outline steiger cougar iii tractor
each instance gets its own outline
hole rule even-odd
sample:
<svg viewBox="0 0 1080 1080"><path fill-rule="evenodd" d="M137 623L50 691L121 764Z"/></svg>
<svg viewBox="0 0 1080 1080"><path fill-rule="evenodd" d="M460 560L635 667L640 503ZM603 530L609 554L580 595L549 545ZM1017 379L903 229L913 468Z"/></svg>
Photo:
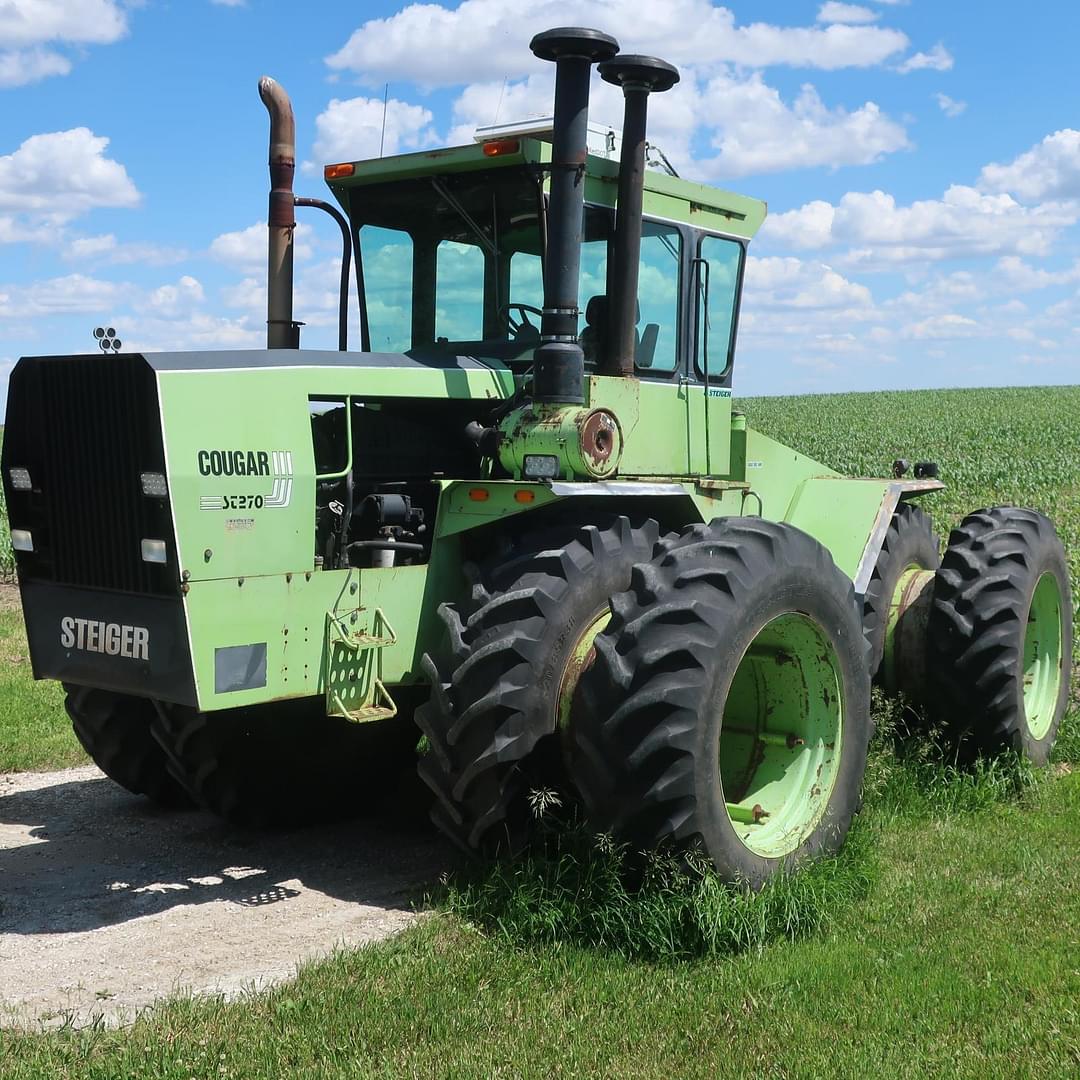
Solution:
<svg viewBox="0 0 1080 1080"><path fill-rule="evenodd" d="M1009 506L975 511L952 532L944 555L917 498L943 487L932 464L879 479L850 479L754 431L731 403L735 342L747 246L765 217L765 204L645 167L647 97L671 89L679 72L655 57L619 55L616 40L595 30L559 28L535 36L532 52L557 66L552 124L482 132L474 145L326 166L324 175L339 206L293 196L294 124L288 97L270 78L259 89L271 116L267 350L23 358L12 375L2 468L35 677L62 680L76 735L114 781L165 804L195 803L242 822L279 823L379 805L418 767L436 824L462 847L483 853L516 852L528 838L531 792L551 788L577 803L592 828L635 845L701 850L725 879L758 886L780 867L839 849L857 806L869 739L871 678L920 699L967 755L1012 750L1045 764L1068 698L1072 608L1064 552L1050 520ZM301 350L292 294L294 206L317 206L338 220L344 245L339 351ZM592 65L626 100L621 140L587 122ZM355 269L360 351L347 350L351 266Z"/></svg>

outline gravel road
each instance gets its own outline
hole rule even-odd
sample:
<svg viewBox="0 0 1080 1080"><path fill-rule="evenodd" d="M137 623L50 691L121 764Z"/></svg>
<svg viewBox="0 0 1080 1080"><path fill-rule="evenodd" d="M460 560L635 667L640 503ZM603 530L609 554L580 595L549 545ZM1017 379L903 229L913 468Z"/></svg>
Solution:
<svg viewBox="0 0 1080 1080"><path fill-rule="evenodd" d="M418 917L412 909L417 893L451 863L448 849L424 830L405 831L383 821L363 821L271 834L240 830L199 811L167 812L122 790L92 766L55 772L0 775L0 1024L127 1023L140 1010L172 992L235 994L290 978L299 963L331 953L336 947L373 941L391 935Z"/></svg>

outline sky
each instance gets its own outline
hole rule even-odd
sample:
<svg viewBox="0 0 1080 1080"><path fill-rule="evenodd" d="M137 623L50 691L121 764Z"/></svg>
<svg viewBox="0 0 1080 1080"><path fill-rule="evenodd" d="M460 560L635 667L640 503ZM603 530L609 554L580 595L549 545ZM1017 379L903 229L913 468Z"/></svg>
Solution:
<svg viewBox="0 0 1080 1080"><path fill-rule="evenodd" d="M127 349L258 348L264 343L267 118L256 92L259 75L273 74L290 92L297 116L297 193L322 197L322 164L378 156L386 93L386 154L471 141L475 126L551 114L552 66L533 59L527 43L536 31L567 24L593 26L616 36L624 52L651 53L677 65L683 78L674 90L651 99L650 134L682 176L767 200L770 214L749 251L734 382L736 395L958 386L1076 383L1080 378L1080 108L1075 90L1075 44L1080 36L1080 4L1048 0L1019 8L1002 0L711 3L707 0L464 0L460 3L291 3L286 0L0 0L0 407L18 356L91 351L95 325L114 326ZM334 348L339 235L333 223L309 213L298 232L296 317L305 321L304 346ZM591 116L617 127L623 107L614 89L595 81Z"/></svg>

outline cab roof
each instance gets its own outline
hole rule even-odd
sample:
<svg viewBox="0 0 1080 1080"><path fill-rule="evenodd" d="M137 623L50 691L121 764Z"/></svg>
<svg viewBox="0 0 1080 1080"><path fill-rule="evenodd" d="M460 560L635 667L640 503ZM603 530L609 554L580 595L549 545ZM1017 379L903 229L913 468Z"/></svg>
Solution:
<svg viewBox="0 0 1080 1080"><path fill-rule="evenodd" d="M541 168L551 161L551 143L533 137L518 137L327 166L325 172L327 183L335 197L348 213L350 193L356 188L395 180L533 165ZM765 202L704 185L648 168L645 172L644 212L647 216L681 222L702 230L736 236L748 240L756 234L767 213ZM616 206L619 162L591 154L587 155L585 201L597 205Z"/></svg>

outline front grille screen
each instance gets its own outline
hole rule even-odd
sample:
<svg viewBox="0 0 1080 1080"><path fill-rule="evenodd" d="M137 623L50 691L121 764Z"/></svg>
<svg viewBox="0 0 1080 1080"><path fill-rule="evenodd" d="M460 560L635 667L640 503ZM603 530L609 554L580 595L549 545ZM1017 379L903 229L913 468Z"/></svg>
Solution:
<svg viewBox="0 0 1080 1080"><path fill-rule="evenodd" d="M178 591L175 548L167 499L144 496L140 481L141 472L166 472L154 373L140 356L89 356L33 358L21 361L11 379L3 455L4 480L12 528L28 528L34 535L34 552L19 555L20 577L66 584L141 593L168 594ZM142 539L166 540L169 561L164 565L148 564L141 559ZM8 473L10 467L28 468L35 488L30 493L11 490Z"/></svg>

